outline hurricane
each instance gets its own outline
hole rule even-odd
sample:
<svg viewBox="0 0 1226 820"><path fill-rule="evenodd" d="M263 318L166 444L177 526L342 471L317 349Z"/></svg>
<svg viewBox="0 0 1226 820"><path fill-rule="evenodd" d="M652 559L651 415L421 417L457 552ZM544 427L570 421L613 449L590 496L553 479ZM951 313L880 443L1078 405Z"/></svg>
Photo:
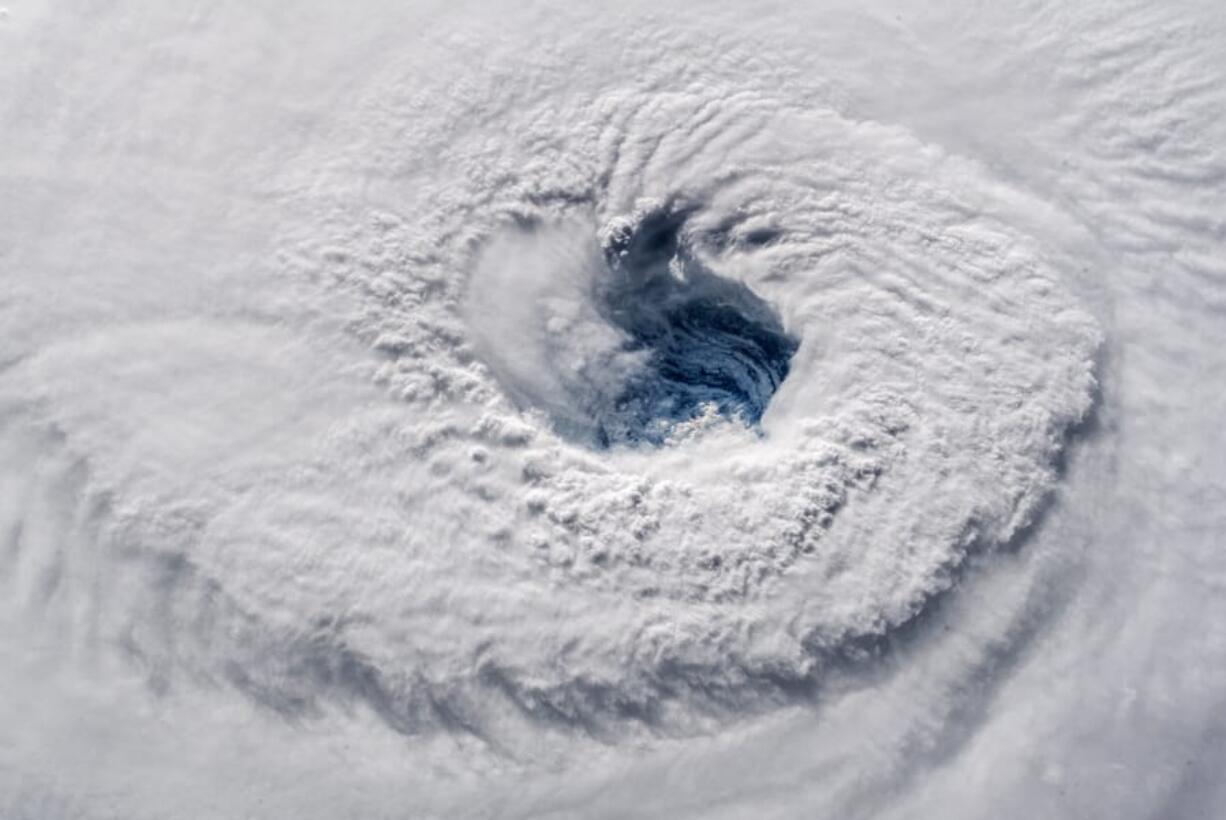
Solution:
<svg viewBox="0 0 1226 820"><path fill-rule="evenodd" d="M1226 307L1226 18L1213 3L1041 2L997 7L894 3L445 3L59 4L10 0L0 22L0 542L0 817L42 818L1201 818L1226 812L1224 575Z"/></svg>

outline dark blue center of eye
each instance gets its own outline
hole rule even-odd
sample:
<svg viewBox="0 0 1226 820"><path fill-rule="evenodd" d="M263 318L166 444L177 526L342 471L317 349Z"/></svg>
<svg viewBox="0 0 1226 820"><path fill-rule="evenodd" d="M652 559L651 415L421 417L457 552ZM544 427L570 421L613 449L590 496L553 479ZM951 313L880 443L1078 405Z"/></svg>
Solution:
<svg viewBox="0 0 1226 820"><path fill-rule="evenodd" d="M597 287L597 304L604 318L627 335L626 350L646 354L646 366L631 379L595 419L597 443L603 447L619 443L662 443L677 423L691 420L712 405L721 413L752 426L759 422L772 396L788 374L791 359L800 343L785 332L776 311L744 285L715 275L693 255L681 238L686 213L670 212L648 216L635 229L607 240L604 251L612 275Z"/></svg>

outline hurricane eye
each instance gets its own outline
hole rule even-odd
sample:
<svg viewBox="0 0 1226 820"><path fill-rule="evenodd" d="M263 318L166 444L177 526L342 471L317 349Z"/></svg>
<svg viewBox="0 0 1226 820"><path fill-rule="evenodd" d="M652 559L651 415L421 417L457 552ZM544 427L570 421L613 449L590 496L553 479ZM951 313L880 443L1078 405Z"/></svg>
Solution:
<svg viewBox="0 0 1226 820"><path fill-rule="evenodd" d="M611 443L662 443L676 426L712 410L750 426L758 425L773 395L785 379L799 340L786 332L776 311L744 284L720 277L706 267L682 240L685 213L661 213L644 218L635 233L604 249L609 269L607 280L596 284L596 298L599 314L625 335L625 349L642 353L645 363L600 410L595 420L600 440Z"/></svg>
<svg viewBox="0 0 1226 820"><path fill-rule="evenodd" d="M687 436L699 428L728 422L757 430L773 396L787 376L800 339L787 331L776 309L743 283L716 274L691 245L687 224L695 209L669 208L611 222L598 241L593 241L590 221L516 227L490 243L476 267L464 307L479 355L499 380L508 397L522 409L545 414L554 433L574 443L598 449L660 445Z"/></svg>

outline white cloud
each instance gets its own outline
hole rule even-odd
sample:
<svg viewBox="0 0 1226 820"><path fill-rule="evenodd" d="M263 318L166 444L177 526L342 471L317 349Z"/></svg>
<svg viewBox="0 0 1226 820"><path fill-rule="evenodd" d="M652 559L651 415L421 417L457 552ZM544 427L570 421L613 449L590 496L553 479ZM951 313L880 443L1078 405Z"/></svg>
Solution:
<svg viewBox="0 0 1226 820"><path fill-rule="evenodd" d="M665 14L645 3L612 16L578 8L261 9L217 6L190 15L139 3L88 13L16 3L0 28L14 55L0 89L3 283L0 287L0 586L2 812L27 817L300 816L724 816L1192 816L1221 810L1220 572L1222 289L1221 25L1193 4L1162 11L1105 2L1085 9L737 8ZM692 263L768 302L800 345L756 432L706 412L658 447L597 449L575 435L652 362L628 351L600 296L603 241L672 203ZM748 349L711 345L707 379L736 374Z"/></svg>

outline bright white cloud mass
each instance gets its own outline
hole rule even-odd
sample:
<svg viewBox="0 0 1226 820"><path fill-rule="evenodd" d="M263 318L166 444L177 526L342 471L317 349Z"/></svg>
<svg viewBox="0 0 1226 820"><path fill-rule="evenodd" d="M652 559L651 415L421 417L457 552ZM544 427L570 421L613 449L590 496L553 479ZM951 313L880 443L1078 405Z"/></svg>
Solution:
<svg viewBox="0 0 1226 820"><path fill-rule="evenodd" d="M1205 818L1226 816L1226 25L1221 3L629 3L186 3L9 1L0 23L0 816L22 820L57 818Z"/></svg>

